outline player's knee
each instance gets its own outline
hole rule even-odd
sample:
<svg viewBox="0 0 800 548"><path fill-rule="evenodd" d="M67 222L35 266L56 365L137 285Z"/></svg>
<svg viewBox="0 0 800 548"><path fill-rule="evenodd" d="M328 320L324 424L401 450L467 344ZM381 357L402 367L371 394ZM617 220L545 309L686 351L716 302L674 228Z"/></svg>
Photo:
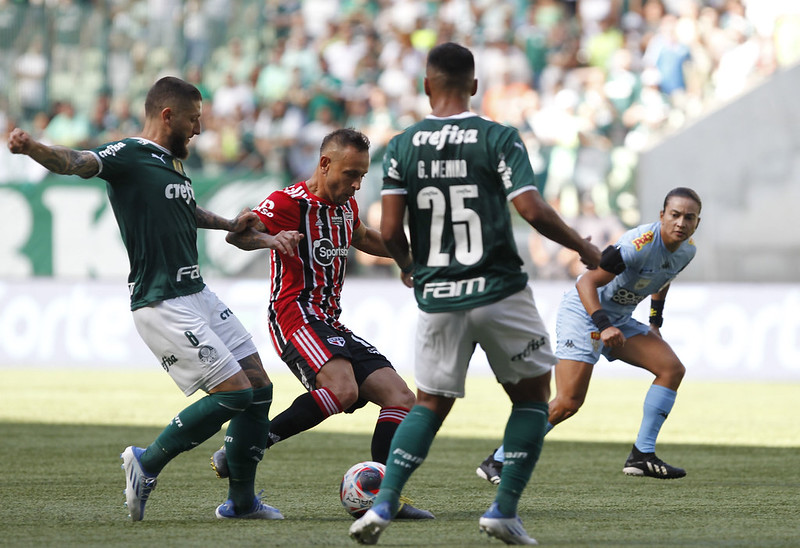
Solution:
<svg viewBox="0 0 800 548"><path fill-rule="evenodd" d="M676 361L671 366L669 375L670 379L670 385L676 388L680 385L685 375L686 371L685 367L680 361Z"/></svg>
<svg viewBox="0 0 800 548"><path fill-rule="evenodd" d="M402 407L408 409L412 408L416 402L416 398L413 392L403 383L403 386L394 391L389 401L381 403L383 406L398 407Z"/></svg>
<svg viewBox="0 0 800 548"><path fill-rule="evenodd" d="M241 412L248 408L253 402L253 388L248 388L243 390L228 391L222 392L217 392L209 396L218 404L225 408L235 412Z"/></svg>
<svg viewBox="0 0 800 548"><path fill-rule="evenodd" d="M572 416L578 412L584 402L584 398L578 397L571 397L557 396L550 406L550 415L554 415L562 420Z"/></svg>
<svg viewBox="0 0 800 548"><path fill-rule="evenodd" d="M339 402L340 405L343 410L347 409L355 405L359 397L358 386L355 383L351 384L344 384L333 387L327 387L333 394Z"/></svg>

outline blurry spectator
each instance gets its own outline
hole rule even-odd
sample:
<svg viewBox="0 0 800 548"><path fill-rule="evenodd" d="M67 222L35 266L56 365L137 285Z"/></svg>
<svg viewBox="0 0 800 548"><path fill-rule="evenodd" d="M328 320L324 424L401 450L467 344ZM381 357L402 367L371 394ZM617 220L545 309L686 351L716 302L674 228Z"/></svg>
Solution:
<svg viewBox="0 0 800 548"><path fill-rule="evenodd" d="M204 10L200 0L188 0L183 7L182 22L184 49L184 65L201 67L210 59L211 49L211 26L208 15Z"/></svg>
<svg viewBox="0 0 800 548"><path fill-rule="evenodd" d="M320 105L315 112L315 118L311 119L302 129L295 145L289 151L289 165L291 178L294 182L310 177L309 166L314 166L319 154L319 146L324 136L338 128L332 109L327 105Z"/></svg>
<svg viewBox="0 0 800 548"><path fill-rule="evenodd" d="M589 36L585 41L585 57L588 65L594 67L604 69L608 68L612 55L623 47L624 43L624 37L617 20L613 14L609 14L599 22L599 31Z"/></svg>
<svg viewBox="0 0 800 548"><path fill-rule="evenodd" d="M237 121L252 117L255 110L255 96L252 88L247 81L237 80L232 72L228 72L225 76L224 83L214 91L212 103L212 109L216 118L231 118Z"/></svg>
<svg viewBox="0 0 800 548"><path fill-rule="evenodd" d="M644 149L652 143L666 123L670 113L670 107L667 97L660 91L660 74L655 68L645 69L641 76L642 87L635 103L623 113L622 119L623 123L628 129L624 143L628 147L638 152Z"/></svg>
<svg viewBox="0 0 800 548"><path fill-rule="evenodd" d="M484 115L491 119L504 124L511 125L518 128L525 123L523 119L523 104L529 100L528 95L536 93L530 85L531 78L524 74L520 76L515 75L510 69L506 68L501 80L488 87L482 96L481 108Z"/></svg>
<svg viewBox="0 0 800 548"><path fill-rule="evenodd" d="M81 31L86 18L81 7L73 0L59 0L54 9L55 15L53 19L53 30L54 38L52 50L53 66L62 71L74 73L80 72L82 58L80 49L81 43Z"/></svg>
<svg viewBox="0 0 800 548"><path fill-rule="evenodd" d="M566 279L570 276L568 269L569 255L572 251L565 248L542 235L537 230L529 231L528 240L528 252L530 256L532 269L531 276L537 280L557 280ZM560 199L556 194L548 199L548 203L561 214L567 224L573 226L574 219L561 213ZM565 253L561 254L563 249Z"/></svg>
<svg viewBox="0 0 800 548"><path fill-rule="evenodd" d="M285 98L289 92L293 82L293 67L283 64L283 58L285 51L284 43L280 42L270 49L268 55L268 60L265 65L261 67L255 85L255 93L256 97L259 102L273 102Z"/></svg>
<svg viewBox="0 0 800 548"><path fill-rule="evenodd" d="M205 84L202 67L199 65L188 64L186 67L184 79L195 86L200 91L203 102L210 102L213 100L213 95L209 87Z"/></svg>
<svg viewBox="0 0 800 548"><path fill-rule="evenodd" d="M254 125L253 134L256 151L262 158L265 172L278 176L289 172L288 156L289 151L295 144L305 122L303 110L284 99L277 99L261 109Z"/></svg>
<svg viewBox="0 0 800 548"><path fill-rule="evenodd" d="M20 105L24 119L30 119L38 112L47 108L46 101L46 78L49 64L43 52L42 36L33 36L27 49L16 61L14 66L16 82L16 98Z"/></svg>
<svg viewBox="0 0 800 548"><path fill-rule="evenodd" d="M73 104L69 101L63 101L58 106L56 113L50 121L45 130L45 136L47 140L55 145L59 145L71 148L77 148L84 147L89 145L90 130L88 119L83 115L75 111Z"/></svg>
<svg viewBox="0 0 800 548"><path fill-rule="evenodd" d="M366 53L367 44L363 36L355 33L355 24L349 20L343 20L338 26L335 34L328 42L322 51L322 55L327 63L328 70L333 77L342 82L343 86L351 91L355 86L356 78L356 68Z"/></svg>
<svg viewBox="0 0 800 548"><path fill-rule="evenodd" d="M109 132L114 129L117 124L111 109L111 96L107 93L101 93L95 100L94 106L89 121L89 139L93 142L107 142L114 139L109 137Z"/></svg>
<svg viewBox="0 0 800 548"><path fill-rule="evenodd" d="M626 230L616 216L608 214L599 215L594 200L589 192L581 195L578 214L570 224L578 233L585 237L591 237L591 242L601 250L605 249L609 245L615 243ZM566 265L567 271L570 278L575 278L585 272L586 269L577 254L568 249L560 247L558 263Z"/></svg>
<svg viewBox="0 0 800 548"><path fill-rule="evenodd" d="M686 87L685 69L691 59L689 47L681 41L677 31L677 18L671 14L667 14L662 18L658 33L649 41L645 55L645 66L654 67L659 71L659 89L667 95L685 91Z"/></svg>

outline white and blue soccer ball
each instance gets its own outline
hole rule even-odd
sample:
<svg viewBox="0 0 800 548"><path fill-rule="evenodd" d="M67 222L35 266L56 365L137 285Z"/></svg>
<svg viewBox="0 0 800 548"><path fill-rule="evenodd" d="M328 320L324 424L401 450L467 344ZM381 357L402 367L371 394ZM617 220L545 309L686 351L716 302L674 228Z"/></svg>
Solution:
<svg viewBox="0 0 800 548"><path fill-rule="evenodd" d="M340 487L340 501L349 514L355 518L362 516L372 505L378 492L385 473L385 467L382 463L371 461L365 461L353 465L343 476Z"/></svg>

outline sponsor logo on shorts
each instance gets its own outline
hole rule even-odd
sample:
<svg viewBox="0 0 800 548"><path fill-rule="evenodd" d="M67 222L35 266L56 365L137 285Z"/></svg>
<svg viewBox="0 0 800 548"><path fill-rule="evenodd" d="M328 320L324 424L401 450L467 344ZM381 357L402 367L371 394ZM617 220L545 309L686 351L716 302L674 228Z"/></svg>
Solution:
<svg viewBox="0 0 800 548"><path fill-rule="evenodd" d="M565 341L564 346L567 348L574 348L575 346L575 345L572 339L569 339Z"/></svg>
<svg viewBox="0 0 800 548"><path fill-rule="evenodd" d="M600 340L600 333L598 332L591 332L590 335L592 340Z"/></svg>
<svg viewBox="0 0 800 548"><path fill-rule="evenodd" d="M169 355L171 356L162 356L161 363L162 366L165 371L169 372L169 367L177 362L179 360L173 355Z"/></svg>
<svg viewBox="0 0 800 548"><path fill-rule="evenodd" d="M529 341L524 350L520 353L512 356L511 361L518 361L524 359L528 357L534 352L546 344L546 339L542 336L537 339L533 339Z"/></svg>
<svg viewBox="0 0 800 548"><path fill-rule="evenodd" d="M345 345L345 340L344 338L339 336L334 336L336 337L329 337L327 340L328 343L339 347L344 347Z"/></svg>
<svg viewBox="0 0 800 548"><path fill-rule="evenodd" d="M201 346L199 349L198 354L200 361L206 365L210 365L216 361L218 357L218 353L214 347L208 346Z"/></svg>

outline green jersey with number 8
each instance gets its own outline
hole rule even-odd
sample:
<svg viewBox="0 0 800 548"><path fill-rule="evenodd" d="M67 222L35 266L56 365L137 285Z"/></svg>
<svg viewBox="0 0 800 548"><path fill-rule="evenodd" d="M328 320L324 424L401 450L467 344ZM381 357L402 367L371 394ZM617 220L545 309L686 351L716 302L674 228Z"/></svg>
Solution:
<svg viewBox="0 0 800 548"><path fill-rule="evenodd" d="M522 192L537 191L527 151L516 129L485 119L469 111L458 115L445 118L429 116L392 138L385 153L383 163L384 176L382 194L404 194L406 198L414 272L415 295L420 309L426 312L443 312L479 307L498 301L521 290L527 284L528 276L521 268L522 264L514 239L508 202Z"/></svg>

